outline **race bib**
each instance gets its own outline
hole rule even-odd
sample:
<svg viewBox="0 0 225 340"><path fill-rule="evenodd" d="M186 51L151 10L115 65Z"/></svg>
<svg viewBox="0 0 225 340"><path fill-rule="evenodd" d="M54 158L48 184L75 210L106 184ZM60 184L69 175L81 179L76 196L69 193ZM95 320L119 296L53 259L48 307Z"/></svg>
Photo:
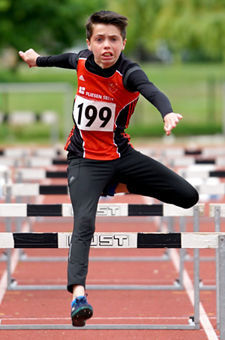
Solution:
<svg viewBox="0 0 225 340"><path fill-rule="evenodd" d="M86 99L76 95L76 99L74 105L73 116L77 125L79 129L83 130L98 131L113 131L114 127L115 116L116 110L116 104L112 103L95 101Z"/></svg>

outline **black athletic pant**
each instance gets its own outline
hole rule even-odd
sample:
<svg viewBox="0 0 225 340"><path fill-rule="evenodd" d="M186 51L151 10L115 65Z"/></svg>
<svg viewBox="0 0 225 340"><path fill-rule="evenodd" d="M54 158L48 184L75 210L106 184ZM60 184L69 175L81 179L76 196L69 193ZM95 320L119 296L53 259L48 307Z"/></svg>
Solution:
<svg viewBox="0 0 225 340"><path fill-rule="evenodd" d="M103 190L111 181L116 182L125 183L130 193L138 194L152 197L164 202L185 208L189 208L196 204L198 200L198 193L187 181L171 170L155 160L135 150L131 150L125 155L118 159L110 161L99 161L80 158L75 158L69 161L68 171L68 180L70 195L74 213L74 227L71 244L69 252L68 269L68 291L72 292L73 285L81 285L85 287L88 265L89 250L92 237L95 230L95 220L98 201Z"/></svg>

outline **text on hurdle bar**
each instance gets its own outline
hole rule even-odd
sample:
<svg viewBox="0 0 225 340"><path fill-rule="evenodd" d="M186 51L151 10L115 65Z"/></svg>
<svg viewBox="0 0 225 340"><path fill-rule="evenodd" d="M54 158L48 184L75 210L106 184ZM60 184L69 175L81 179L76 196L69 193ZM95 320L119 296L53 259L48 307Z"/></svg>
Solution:
<svg viewBox="0 0 225 340"><path fill-rule="evenodd" d="M207 233L201 232L165 233L155 233L157 232L145 233L114 232L104 233L95 233L92 239L91 246L93 248L187 248L193 249L196 248L208 248L213 249L218 248L218 237L225 234L213 232ZM0 235L0 249L21 248L69 248L71 241L72 233L61 232L55 233L14 233L2 232Z"/></svg>

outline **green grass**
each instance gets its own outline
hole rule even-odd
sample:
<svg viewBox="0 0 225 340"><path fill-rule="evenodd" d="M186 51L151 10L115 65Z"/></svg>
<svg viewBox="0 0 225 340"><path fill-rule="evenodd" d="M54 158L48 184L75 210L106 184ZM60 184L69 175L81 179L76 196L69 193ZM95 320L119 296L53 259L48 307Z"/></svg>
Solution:
<svg viewBox="0 0 225 340"><path fill-rule="evenodd" d="M183 119L173 131L174 135L179 136L185 136L222 133L222 114L224 103L222 86L225 81L225 68L223 64L186 64L172 65L150 64L141 64L151 81L163 92L168 96L172 104L173 110L183 115ZM69 132L72 125L71 115L72 107L72 98L65 114L65 99L62 94L52 93L30 94L23 93L19 94L10 94L6 95L0 94L0 110L4 112L10 112L14 110L32 110L38 113L44 110L54 110L58 114L60 125L60 133L61 141L65 142L65 129ZM73 94L76 92L76 71L48 68L34 68L30 69L22 63L17 72L10 72L6 70L0 70L0 83L53 83L58 82L72 84ZM160 113L141 96L135 112L131 120L128 132L135 137L156 137L163 136L164 132L163 127L163 122ZM15 128L9 127L5 124L1 124L0 129L0 139L2 143L17 142L31 142L46 143L49 139L49 128L39 125L21 128ZM69 125L65 127L65 121L69 121Z"/></svg>

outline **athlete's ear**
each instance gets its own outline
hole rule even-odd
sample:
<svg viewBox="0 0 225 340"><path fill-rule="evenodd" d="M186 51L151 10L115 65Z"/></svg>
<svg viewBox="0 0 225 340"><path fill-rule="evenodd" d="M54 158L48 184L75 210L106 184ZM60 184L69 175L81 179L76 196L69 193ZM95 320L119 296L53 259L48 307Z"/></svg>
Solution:
<svg viewBox="0 0 225 340"><path fill-rule="evenodd" d="M125 44L126 46L127 39L124 39L123 42L122 46L122 50L126 49L125 48Z"/></svg>
<svg viewBox="0 0 225 340"><path fill-rule="evenodd" d="M87 45L89 50L92 51L91 46L91 44L89 40L87 39L86 38Z"/></svg>

